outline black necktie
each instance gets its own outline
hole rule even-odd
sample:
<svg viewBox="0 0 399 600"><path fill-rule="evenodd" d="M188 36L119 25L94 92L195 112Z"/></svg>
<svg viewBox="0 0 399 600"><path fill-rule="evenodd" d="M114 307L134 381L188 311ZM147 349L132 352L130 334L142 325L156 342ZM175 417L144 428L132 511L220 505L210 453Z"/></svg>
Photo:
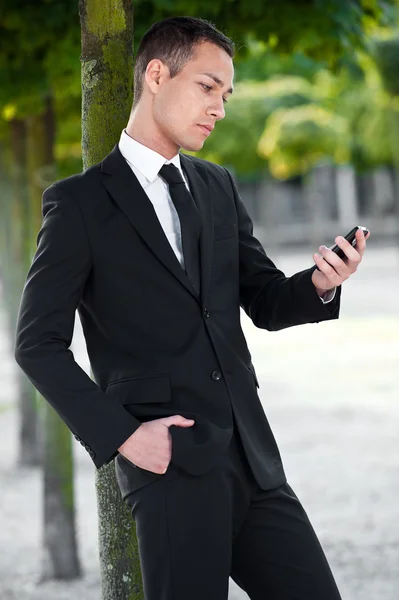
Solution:
<svg viewBox="0 0 399 600"><path fill-rule="evenodd" d="M163 166L159 172L160 177L168 184L171 197L179 217L181 229L183 253L186 272L197 294L200 295L200 272L199 243L201 228L201 224L200 215L193 198L191 194L188 190L178 168L171 164Z"/></svg>

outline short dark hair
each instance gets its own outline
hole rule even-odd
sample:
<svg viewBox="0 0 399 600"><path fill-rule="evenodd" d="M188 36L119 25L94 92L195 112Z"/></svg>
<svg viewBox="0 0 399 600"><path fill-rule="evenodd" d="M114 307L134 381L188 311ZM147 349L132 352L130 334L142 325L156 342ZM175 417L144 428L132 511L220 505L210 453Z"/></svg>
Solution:
<svg viewBox="0 0 399 600"><path fill-rule="evenodd" d="M196 47L203 42L209 42L224 50L231 58L234 56L235 48L234 42L220 31L209 21L203 19L185 16L167 18L153 24L144 35L141 40L136 57L134 76L134 106L140 100L143 90L144 75L149 62L154 59L159 59L167 65L172 78L179 74L185 65L194 57Z"/></svg>

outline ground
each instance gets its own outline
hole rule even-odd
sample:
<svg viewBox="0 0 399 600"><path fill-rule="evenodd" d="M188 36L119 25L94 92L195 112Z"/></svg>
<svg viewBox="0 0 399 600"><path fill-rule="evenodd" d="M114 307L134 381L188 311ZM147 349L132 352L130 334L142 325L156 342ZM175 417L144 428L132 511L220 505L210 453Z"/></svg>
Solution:
<svg viewBox="0 0 399 600"><path fill-rule="evenodd" d="M399 466L398 437L399 427L399 251L395 248L374 247L370 241L366 258L357 274L344 285L340 321L309 325L271 333L256 329L243 314L243 324L260 382L260 396L279 444L289 482L303 503L324 547L344 600L397 600L399 585ZM16 469L17 448L16 373L3 310L0 314L0 372L2 383L0 391L0 549L0 596L2 600L100 600L96 510L92 462L79 444L75 444L77 472L76 492L80 554L85 578L75 583L39 585L41 533L41 479L39 470ZM312 265L311 254L302 250L283 254L271 253L275 262L289 274ZM73 345L76 359L84 363L85 357L81 337L76 335ZM230 600L244 600L248 596L231 583Z"/></svg>

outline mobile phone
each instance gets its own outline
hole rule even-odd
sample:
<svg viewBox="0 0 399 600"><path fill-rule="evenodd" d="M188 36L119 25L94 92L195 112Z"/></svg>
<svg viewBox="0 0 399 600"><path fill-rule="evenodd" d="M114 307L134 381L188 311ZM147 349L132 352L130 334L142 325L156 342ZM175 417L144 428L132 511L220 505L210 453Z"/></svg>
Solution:
<svg viewBox="0 0 399 600"><path fill-rule="evenodd" d="M365 237L369 232L369 231L366 227L360 226L355 226L353 229L344 236L347 241L352 244L353 247L357 246L356 245L356 231L360 228L363 232ZM330 248L332 251L336 253L338 257L342 259L346 258L346 256L340 247L336 244Z"/></svg>

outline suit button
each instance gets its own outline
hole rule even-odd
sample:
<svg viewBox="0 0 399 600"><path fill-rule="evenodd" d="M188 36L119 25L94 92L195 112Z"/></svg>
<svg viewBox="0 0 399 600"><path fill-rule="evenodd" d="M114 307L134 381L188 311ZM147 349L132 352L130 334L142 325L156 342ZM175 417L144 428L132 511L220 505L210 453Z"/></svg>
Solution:
<svg viewBox="0 0 399 600"><path fill-rule="evenodd" d="M222 375L220 371L218 370L214 370L211 375L212 379L216 381L221 379Z"/></svg>
<svg viewBox="0 0 399 600"><path fill-rule="evenodd" d="M204 318L207 319L210 317L210 313L208 309L206 307L203 312Z"/></svg>

